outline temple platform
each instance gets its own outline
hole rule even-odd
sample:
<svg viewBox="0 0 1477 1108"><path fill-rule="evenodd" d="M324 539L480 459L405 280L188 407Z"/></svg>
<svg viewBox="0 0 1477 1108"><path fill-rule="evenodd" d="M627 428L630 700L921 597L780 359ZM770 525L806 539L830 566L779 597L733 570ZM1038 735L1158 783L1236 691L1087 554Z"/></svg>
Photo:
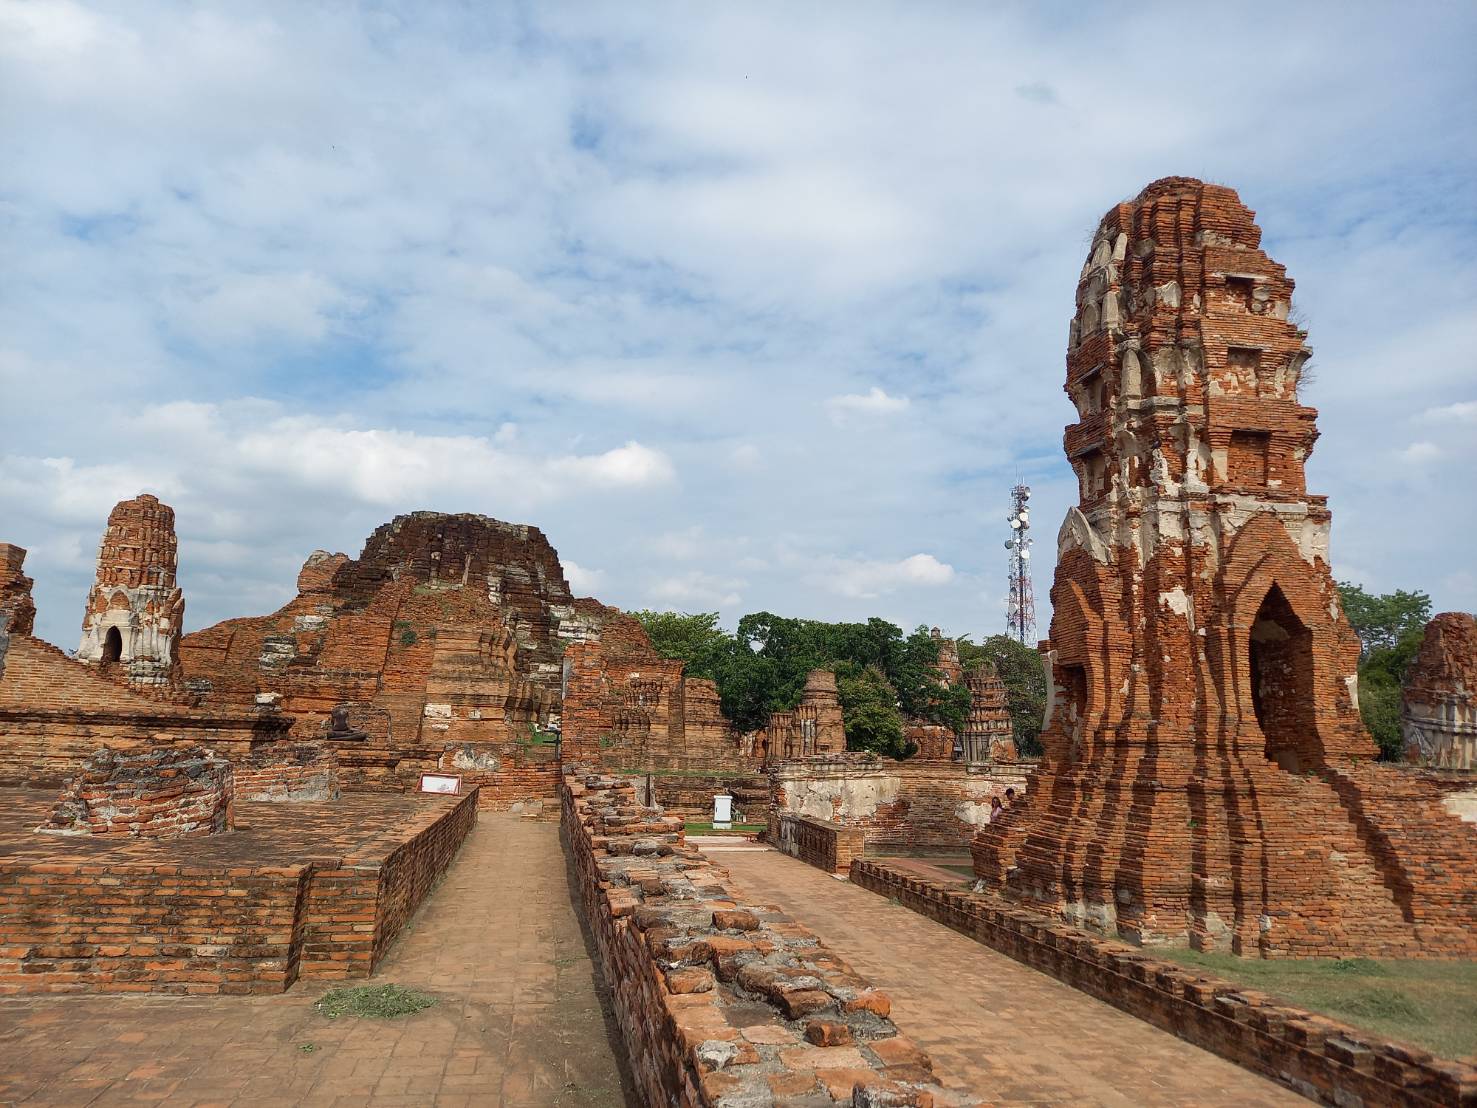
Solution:
<svg viewBox="0 0 1477 1108"><path fill-rule="evenodd" d="M454 798L350 793L337 802L303 804L237 803L235 830L199 838L166 839L36 833L57 799L51 790L0 790L0 994L119 992L214 994L280 993L300 978L341 979L368 976L456 854L477 819L477 792Z"/></svg>

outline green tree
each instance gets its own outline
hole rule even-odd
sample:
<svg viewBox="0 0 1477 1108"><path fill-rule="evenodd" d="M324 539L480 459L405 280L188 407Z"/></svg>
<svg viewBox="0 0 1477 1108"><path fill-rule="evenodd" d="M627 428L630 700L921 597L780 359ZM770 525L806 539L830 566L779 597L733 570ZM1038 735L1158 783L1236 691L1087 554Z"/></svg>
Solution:
<svg viewBox="0 0 1477 1108"><path fill-rule="evenodd" d="M685 670L689 675L716 679L722 661L733 646L733 636L721 628L718 613L685 613L639 610L628 613L643 626L655 650L664 657L682 660L687 665Z"/></svg>
<svg viewBox="0 0 1477 1108"><path fill-rule="evenodd" d="M851 750L870 751L880 755L901 758L910 753L905 744L902 717L897 705L895 691L880 668L874 665L862 666L849 661L837 665L837 687L843 713L847 747Z"/></svg>
<svg viewBox="0 0 1477 1108"><path fill-rule="evenodd" d="M1379 747L1381 760L1401 760L1404 743L1401 722L1401 691L1408 666L1420 649L1425 625L1431 617L1431 602L1427 593L1399 591L1374 596L1355 583L1340 582L1338 586L1345 613L1361 640L1361 658L1359 666L1359 708L1364 724Z"/></svg>
<svg viewBox="0 0 1477 1108"><path fill-rule="evenodd" d="M1402 590L1380 595L1369 594L1361 585L1350 582L1339 582L1338 587L1345 615L1361 639L1361 659L1367 659L1376 650L1396 648L1411 635L1416 636L1417 647L1425 625L1431 618L1431 598L1423 592L1407 592Z"/></svg>

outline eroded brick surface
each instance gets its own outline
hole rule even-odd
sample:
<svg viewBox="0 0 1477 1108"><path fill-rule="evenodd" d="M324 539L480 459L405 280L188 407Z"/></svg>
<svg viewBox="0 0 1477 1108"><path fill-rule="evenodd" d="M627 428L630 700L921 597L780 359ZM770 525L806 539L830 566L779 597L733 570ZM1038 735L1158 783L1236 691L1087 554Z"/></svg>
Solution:
<svg viewBox="0 0 1477 1108"><path fill-rule="evenodd" d="M202 747L162 747L135 754L123 754L104 747L92 756L81 774L72 780L38 831L57 834L108 835L120 834L150 838L173 838L217 834L233 829L234 783L230 763Z"/></svg>

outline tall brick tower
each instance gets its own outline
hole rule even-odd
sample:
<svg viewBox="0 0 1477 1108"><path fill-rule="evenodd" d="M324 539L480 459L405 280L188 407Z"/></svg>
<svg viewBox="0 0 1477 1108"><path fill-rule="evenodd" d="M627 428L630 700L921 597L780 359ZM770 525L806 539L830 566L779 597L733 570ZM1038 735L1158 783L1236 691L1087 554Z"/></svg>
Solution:
<svg viewBox="0 0 1477 1108"><path fill-rule="evenodd" d="M184 599L176 583L177 549L173 510L149 493L118 503L112 511L99 550L96 580L89 594L77 656L80 661L119 667L131 683L143 685L168 685L174 675L184 610Z"/></svg>
<svg viewBox="0 0 1477 1108"><path fill-rule="evenodd" d="M1293 283L1260 248L1260 231L1234 191L1185 178L1166 178L1102 218L1081 275L1069 338L1066 389L1079 414L1064 436L1080 492L1059 533L1050 640L1043 645L1054 684L1042 738L1046 756L1021 811L976 839L976 870L1011 895L1095 928L1146 943L1176 941L1262 954L1472 948L1477 892L1432 876L1425 854L1446 848L1470 858L1477 839L1412 782L1369 769L1377 750L1361 724L1356 701L1357 639L1342 612L1327 560L1330 515L1324 498L1305 492L1303 468L1316 439L1315 410L1300 405L1296 387L1311 350L1288 317Z"/></svg>

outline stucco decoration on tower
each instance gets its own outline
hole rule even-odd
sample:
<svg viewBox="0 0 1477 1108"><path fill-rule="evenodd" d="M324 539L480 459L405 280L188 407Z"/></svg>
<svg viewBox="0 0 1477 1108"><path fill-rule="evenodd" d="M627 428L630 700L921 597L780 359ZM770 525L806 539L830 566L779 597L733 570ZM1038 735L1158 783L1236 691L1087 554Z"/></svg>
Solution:
<svg viewBox="0 0 1477 1108"><path fill-rule="evenodd" d="M1344 616L1327 560L1330 515L1325 498L1305 491L1304 466L1316 439L1315 411L1299 402L1298 383L1310 353L1305 332L1288 320L1294 283L1260 248L1261 231L1233 189L1168 177L1105 214L1081 274L1068 341L1066 390L1078 412L1063 441L1079 484L1079 499L1061 530L1047 654L1053 685L1043 766L1022 810L976 838L976 870L989 884L1086 925L1144 943L1177 942L1265 955L1477 951L1477 840L1442 808L1438 792L1410 776L1371 766L1377 749L1362 725L1356 702L1357 638Z"/></svg>
<svg viewBox="0 0 1477 1108"><path fill-rule="evenodd" d="M173 509L148 493L118 503L111 512L99 550L95 582L88 596L77 659L89 663L118 667L131 683L142 685L166 685L175 677L185 600L176 582L177 550Z"/></svg>

